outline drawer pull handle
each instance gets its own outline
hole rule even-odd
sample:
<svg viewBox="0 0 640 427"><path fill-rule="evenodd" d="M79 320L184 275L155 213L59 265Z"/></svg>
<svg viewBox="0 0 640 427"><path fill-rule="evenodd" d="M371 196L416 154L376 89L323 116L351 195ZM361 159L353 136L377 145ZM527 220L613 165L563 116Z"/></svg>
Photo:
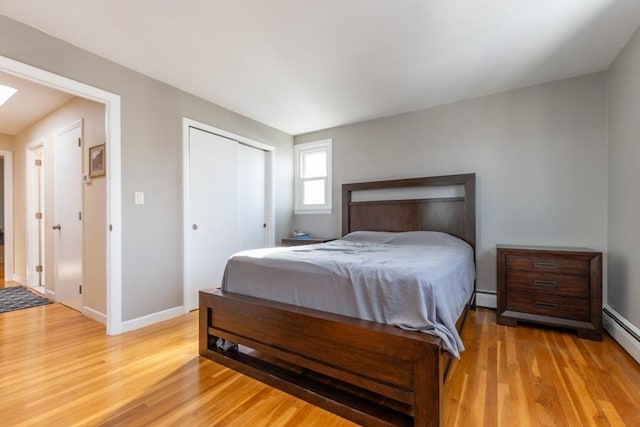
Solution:
<svg viewBox="0 0 640 427"><path fill-rule="evenodd" d="M551 309L555 309L557 305L556 304L541 302L535 302L534 304L539 307L544 308Z"/></svg>
<svg viewBox="0 0 640 427"><path fill-rule="evenodd" d="M555 268L558 266L554 263L548 262L535 262L534 266L537 268L545 268L550 269Z"/></svg>
<svg viewBox="0 0 640 427"><path fill-rule="evenodd" d="M554 288L558 286L557 282L551 281L539 280L535 280L534 283L537 286L548 287L552 287Z"/></svg>

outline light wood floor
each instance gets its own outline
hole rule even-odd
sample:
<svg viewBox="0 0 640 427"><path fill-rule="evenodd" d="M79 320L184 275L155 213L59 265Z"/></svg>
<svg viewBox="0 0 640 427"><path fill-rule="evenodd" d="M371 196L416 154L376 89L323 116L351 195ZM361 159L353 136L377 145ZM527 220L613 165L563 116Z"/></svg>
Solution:
<svg viewBox="0 0 640 427"><path fill-rule="evenodd" d="M47 306L0 314L0 425L70 426L74 425L137 426L354 426L345 420L199 357L197 353L197 312L157 325L115 337L107 337L103 326L55 302ZM640 426L640 366L607 336L602 343L580 340L570 333L527 327L510 328L496 325L494 311L478 308L468 319L463 335L467 350L454 366L444 390L445 426Z"/></svg>

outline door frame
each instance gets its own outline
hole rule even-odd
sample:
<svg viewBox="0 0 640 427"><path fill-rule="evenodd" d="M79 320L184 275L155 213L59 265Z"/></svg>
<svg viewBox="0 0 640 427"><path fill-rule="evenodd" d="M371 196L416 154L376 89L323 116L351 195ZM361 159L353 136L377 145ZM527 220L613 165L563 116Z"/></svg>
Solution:
<svg viewBox="0 0 640 427"><path fill-rule="evenodd" d="M34 166L35 156L34 151L40 147L44 148L45 142L44 136L29 143L26 147L25 160L26 182L26 201L27 205L26 214L26 239L28 251L27 252L27 263L26 282L29 287L37 286L34 283L34 269L38 251L40 251L40 244L35 240L39 232L40 225L33 221L36 211L37 200L36 187L35 164ZM43 252L40 259L41 265L45 265L45 253ZM41 167L41 173L44 174L46 165L43 161ZM44 211L44 205L40 208ZM43 187L40 191L44 191Z"/></svg>
<svg viewBox="0 0 640 427"><path fill-rule="evenodd" d="M189 184L189 129L193 127L203 131L215 134L261 150L266 151L265 178L265 221L267 225L267 245L271 246L275 245L275 174L275 147L225 130L214 127L198 121L183 117L183 233L183 312L188 313L187 301L188 285L190 281L190 274L188 260L190 256L190 229Z"/></svg>
<svg viewBox="0 0 640 427"><path fill-rule="evenodd" d="M0 156L4 161L4 170L3 174L4 190L4 252L5 274L5 281L14 281L14 263L13 238L14 234L13 207L13 152L4 150L0 150Z"/></svg>
<svg viewBox="0 0 640 427"><path fill-rule="evenodd" d="M106 167L107 226L105 230L107 243L106 266L106 307L106 334L111 335L116 335L123 332L122 310L122 200L121 167L121 100L119 95L53 73L0 55L0 70L13 75L68 93L97 102L105 105L105 141L108 161ZM13 261L10 266L5 264L5 268L13 268ZM90 313L84 313L95 319ZM11 239L14 232L11 228Z"/></svg>

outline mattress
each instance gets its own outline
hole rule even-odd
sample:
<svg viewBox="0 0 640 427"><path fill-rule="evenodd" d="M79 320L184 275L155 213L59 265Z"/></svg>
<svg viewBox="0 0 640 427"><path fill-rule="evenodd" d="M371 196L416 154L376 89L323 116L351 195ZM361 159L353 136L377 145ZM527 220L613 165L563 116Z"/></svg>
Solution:
<svg viewBox="0 0 640 427"><path fill-rule="evenodd" d="M473 249L466 242L445 233L422 231L397 233L358 231L331 242L311 245L250 250L237 253L228 260L221 288L226 291L282 302L396 326L404 329L432 334L442 338L445 349L458 359L464 347L455 325L474 290L475 270Z"/></svg>

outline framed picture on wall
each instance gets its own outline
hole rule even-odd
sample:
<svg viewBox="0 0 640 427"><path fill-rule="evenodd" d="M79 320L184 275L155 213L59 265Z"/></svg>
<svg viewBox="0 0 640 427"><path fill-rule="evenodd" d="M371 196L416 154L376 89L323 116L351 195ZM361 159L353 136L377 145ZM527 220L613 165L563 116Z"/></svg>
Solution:
<svg viewBox="0 0 640 427"><path fill-rule="evenodd" d="M106 172L105 167L105 144L101 144L101 145L90 147L89 152L89 174L91 178L95 177L104 176Z"/></svg>

